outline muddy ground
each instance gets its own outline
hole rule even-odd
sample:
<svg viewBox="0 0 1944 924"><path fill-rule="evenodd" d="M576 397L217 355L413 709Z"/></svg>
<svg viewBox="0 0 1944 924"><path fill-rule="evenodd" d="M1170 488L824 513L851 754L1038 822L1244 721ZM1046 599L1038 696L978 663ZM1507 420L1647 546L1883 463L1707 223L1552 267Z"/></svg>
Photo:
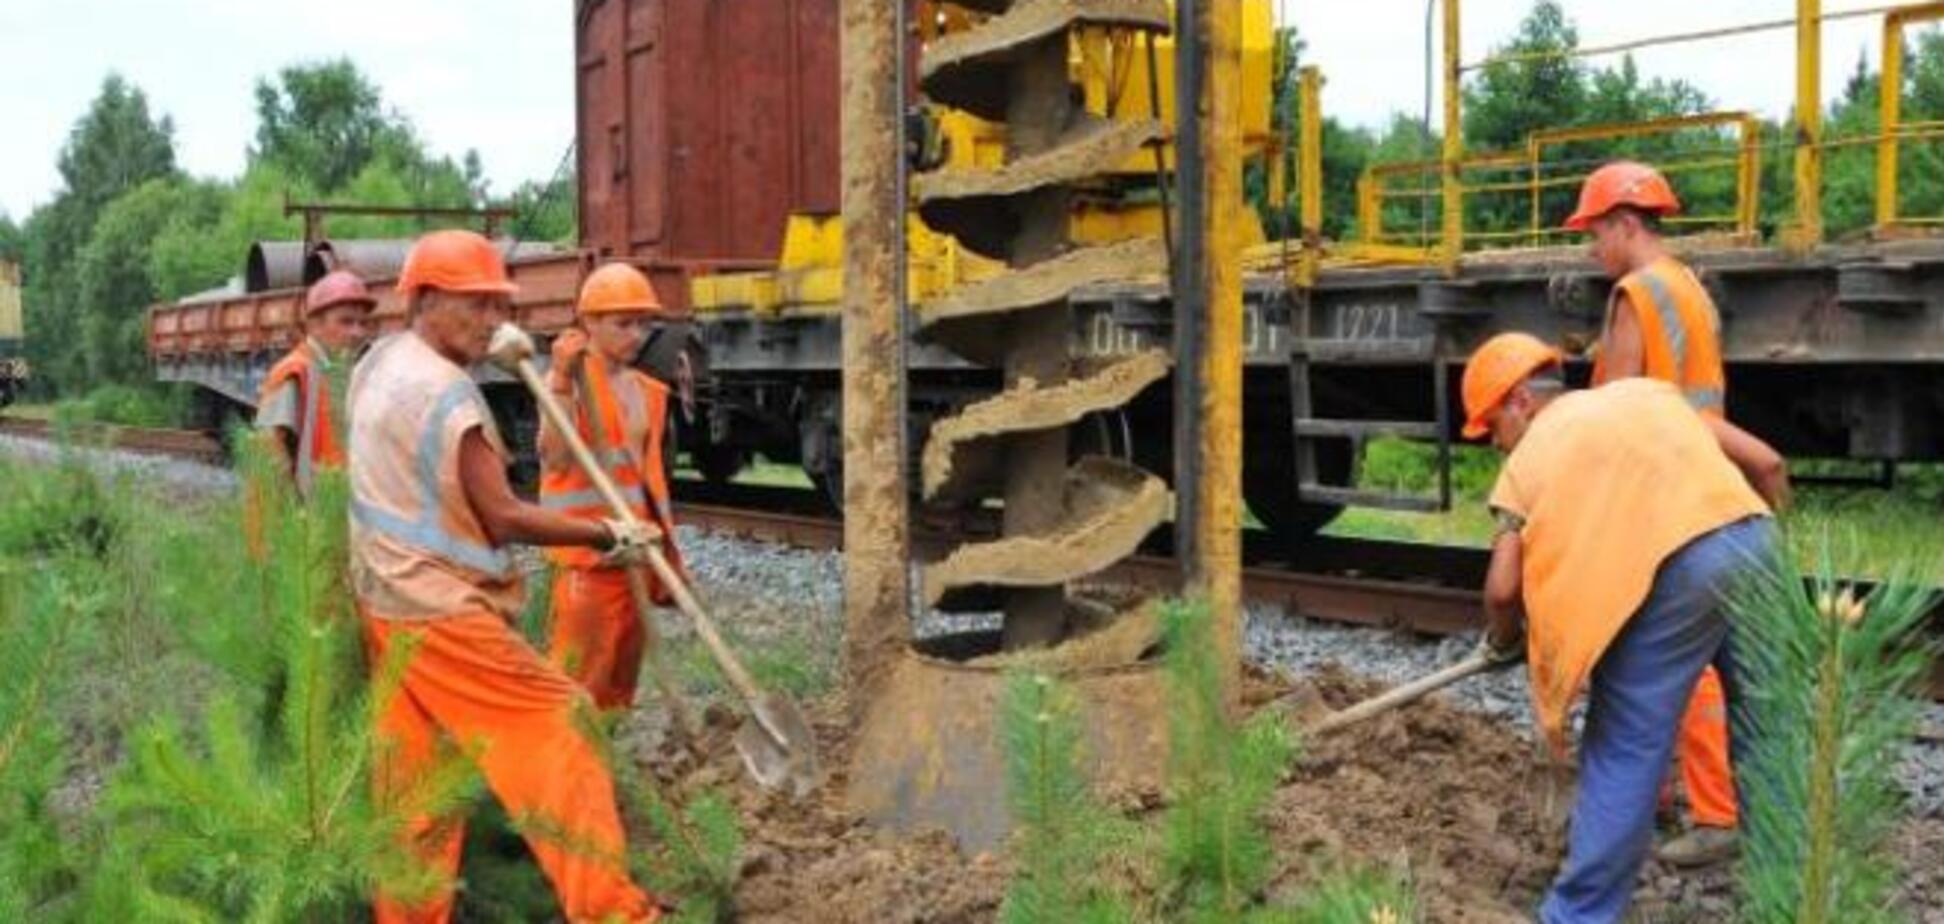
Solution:
<svg viewBox="0 0 1944 924"><path fill-rule="evenodd" d="M1555 766L1512 729L1435 699L1304 744L1293 772L1276 795L1268 820L1279 864L1271 896L1293 896L1343 862L1407 869L1428 922L1524 921L1558 863L1572 791L1571 768ZM657 754L645 762L679 791L714 785L732 790L743 816L746 845L743 878L735 896L741 920L753 922L979 922L995 920L1009 871L1003 855L963 856L942 832L904 837L866 827L841 806L848 745L841 703L826 699L811 710L832 779L818 794L800 803L758 791L742 778L723 726L711 732L706 762ZM1732 916L1732 869L1694 874L1661 868L1650 861L1633 916L1643 922L1717 921ZM1944 920L1944 818L1910 819L1898 829L1898 853L1908 864L1901 903L1920 924ZM1337 669L1292 682L1255 676L1246 696L1254 708L1278 700L1302 714L1349 704L1380 687ZM1158 799L1137 800L1139 816L1156 819Z"/></svg>

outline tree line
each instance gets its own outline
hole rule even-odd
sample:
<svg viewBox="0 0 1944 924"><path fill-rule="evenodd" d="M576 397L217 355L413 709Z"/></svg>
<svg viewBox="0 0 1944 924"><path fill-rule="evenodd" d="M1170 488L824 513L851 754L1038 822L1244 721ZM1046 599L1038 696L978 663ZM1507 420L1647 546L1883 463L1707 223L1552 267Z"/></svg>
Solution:
<svg viewBox="0 0 1944 924"><path fill-rule="evenodd" d="M82 394L104 385L148 384L144 318L147 305L215 287L237 274L251 241L301 237L301 221L282 215L283 199L431 206L511 205L522 213L514 231L528 239L570 240L576 229L574 184L570 174L527 182L503 196L491 195L476 151L454 158L432 154L406 118L386 106L379 89L347 59L288 68L254 86L258 124L242 175L228 180L191 177L176 162L173 122L153 112L142 89L112 74L70 133L57 161L62 184L54 198L18 223L0 214L0 257L23 264L28 350L42 397ZM1521 150L1533 131L1699 114L1724 105L1684 80L1642 76L1630 55L1606 66L1575 58L1541 56L1494 62L1467 77L1462 127L1468 152ZM1398 112L1378 128L1352 126L1328 115L1323 123L1324 235L1337 241L1357 237L1356 183L1367 165L1438 158L1442 139L1415 115ZM1736 142L1727 129L1703 127L1618 141L1579 142L1546 148L1545 171L1562 177L1618 155L1662 162L1729 156ZM1872 224L1875 182L1873 147L1832 148L1825 161L1825 226L1832 237L1854 235ZM1760 232L1771 235L1792 214L1792 121L1763 120L1760 133ZM1944 120L1944 34L1929 30L1911 36L1901 91L1907 120ZM1944 216L1944 152L1936 142L1906 142L1901 162L1903 215ZM1494 58L1579 48L1578 30L1556 0L1537 0L1514 34L1493 48ZM1877 132L1879 77L1860 57L1842 93L1825 111L1826 138L1866 136ZM1292 94L1305 47L1294 28L1280 30L1273 122L1276 132L1293 141L1300 125ZM1530 222L1530 199L1523 191L1468 197L1467 230L1516 232ZM1712 167L1675 176L1690 214L1720 214L1732 209L1734 171ZM1438 231L1437 197L1388 199L1382 217L1385 228ZM334 237L402 237L420 230L413 219L340 217L330 225ZM1272 237L1293 233L1296 202L1269 202L1265 170L1250 175L1249 190ZM1541 195L1540 224L1556 228L1572 208L1576 190L1564 182ZM1774 63L1778 81L1787 77L1787 62Z"/></svg>
<svg viewBox="0 0 1944 924"><path fill-rule="evenodd" d="M286 195L290 200L447 207L512 206L523 216L513 230L528 239L571 239L576 223L571 176L529 181L502 197L491 194L476 150L455 158L433 154L405 116L386 106L379 88L346 59L290 67L255 84L256 131L241 176L224 179L191 176L177 164L174 121L153 111L145 92L119 75L110 74L63 144L57 163L61 185L52 199L18 222L0 213L0 257L21 263L28 357L36 371L35 390L41 397L71 397L114 386L146 386L151 380L145 340L147 306L222 286L239 274L252 241L301 239L302 218L283 214ZM344 238L410 237L422 229L416 219L389 217L340 217L330 222L331 235Z"/></svg>
<svg viewBox="0 0 1944 924"><path fill-rule="evenodd" d="M1580 48L1578 29L1556 0L1537 0L1512 36L1492 48L1489 58L1505 58L1466 75L1461 128L1467 154L1523 151L1529 135L1543 130L1651 120L1747 107L1747 100L1715 100L1685 79L1642 76L1631 54L1605 66L1580 58L1544 56ZM1339 241L1358 237L1356 183L1368 165L1439 159L1443 137L1415 113L1397 112L1380 128L1352 127L1331 116L1325 88L1322 133L1324 236ZM1692 128L1620 140L1587 141L1546 147L1541 165L1547 176L1583 174L1602 161L1622 156L1664 163L1732 157L1738 141L1727 128ZM1825 154L1823 219L1829 237L1853 236L1873 225L1875 148L1867 144L1832 148ZM1796 126L1792 116L1786 120L1761 119L1759 131L1759 232L1768 237L1793 214L1793 148ZM1902 84L1902 119L1911 122L1944 119L1944 32L1925 30L1907 36ZM1900 161L1900 214L1915 217L1944 217L1944 146L1933 140L1904 141ZM1881 77L1860 54L1841 94L1824 108L1824 140L1876 135ZM1305 45L1293 27L1280 30L1273 127L1285 139L1299 138L1301 116L1292 100ZM1730 212L1735 194L1733 168L1714 167L1677 174L1673 180L1691 215ZM1527 192L1521 190L1468 196L1467 231L1515 231L1528 226L1531 206ZM1435 238L1439 224L1435 172L1420 181L1435 193L1425 199L1388 199L1382 216L1385 229L1428 229ZM1296 201L1270 202L1261 170L1249 186L1272 237L1295 227ZM1572 183L1546 187L1540 202L1540 225L1556 229L1571 211L1577 194ZM1792 61L1770 64L1779 83L1792 80ZM1467 175L1468 184L1518 179L1518 175ZM1296 157L1291 143L1285 167L1293 177ZM1434 95L1432 119L1443 105Z"/></svg>

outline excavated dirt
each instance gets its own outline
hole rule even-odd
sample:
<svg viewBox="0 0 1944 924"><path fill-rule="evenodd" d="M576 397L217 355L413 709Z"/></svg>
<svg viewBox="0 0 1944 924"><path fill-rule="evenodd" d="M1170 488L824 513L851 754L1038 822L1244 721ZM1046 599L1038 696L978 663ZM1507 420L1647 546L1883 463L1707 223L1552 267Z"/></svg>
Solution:
<svg viewBox="0 0 1944 924"><path fill-rule="evenodd" d="M1146 146L1162 139L1160 124L1152 121L1123 121L1088 118L1063 134L1053 147L991 170L947 169L918 174L912 178L912 193L922 204L946 200L1013 196L1049 186L1069 184L1090 177L1125 161Z"/></svg>
<svg viewBox="0 0 1944 924"><path fill-rule="evenodd" d="M1503 723L1455 708L1436 698L1305 743L1294 771L1275 796L1268 819L1278 866L1270 897L1293 897L1344 862L1406 868L1427 922L1525 922L1560 858L1571 791L1571 771L1548 769L1542 755ZM746 846L735 911L745 922L983 922L996 920L1010 867L997 851L966 856L940 831L906 837L872 829L843 809L850 740L843 726L844 704L833 699L809 709L832 778L818 793L800 803L762 792L745 781L730 744L734 720L719 706L710 717L703 761L650 748L639 734L623 745L633 752L656 751L643 763L680 795L710 786L731 793L741 813ZM1732 867L1694 874L1663 869L1650 861L1630 921L1713 921L1733 918ZM1944 817L1908 819L1897 828L1894 852L1906 868L1897 902L1917 924L1944 923ZM1280 700L1301 721L1382 691L1377 684L1332 667L1291 684L1251 671L1244 698L1253 709ZM1158 799L1115 800L1158 822Z"/></svg>
<svg viewBox="0 0 1944 924"><path fill-rule="evenodd" d="M851 922L983 922L995 919L1009 871L997 854L963 855L947 834L933 831L910 837L870 827L843 807L850 743L842 702L831 700L807 708L829 776L820 790L800 801L760 790L746 780L732 744L734 719L720 708L712 710L704 736L702 761L665 745L654 749L642 763L681 800L707 787L730 793L740 813L744 840L742 876L735 893L736 920L750 924L793 922L844 924Z"/></svg>
<svg viewBox="0 0 1944 924"><path fill-rule="evenodd" d="M1056 35L1077 24L1117 25L1166 30L1170 14L1165 0L1020 0L1004 13L970 30L943 37L926 49L920 72L923 89L933 100L994 120L1003 118L1007 84L1003 76L993 73L1021 49Z"/></svg>
<svg viewBox="0 0 1944 924"><path fill-rule="evenodd" d="M1297 890L1341 860L1406 865L1429 920L1463 922L1519 921L1550 879L1562 851L1564 819L1570 807L1571 770L1550 768L1544 756L1499 723L1452 707L1435 698L1304 742L1293 778L1278 792L1270 818L1279 858L1285 865L1275 888ZM1307 721L1383 691L1383 687L1333 668L1302 680L1289 693L1297 718Z"/></svg>
<svg viewBox="0 0 1944 924"><path fill-rule="evenodd" d="M1131 553L1148 534L1172 513L1173 496L1159 478L1118 460L1095 456L1084 458L1068 470L1063 512L1054 531L1041 535L1027 534L960 546L943 560L924 566L922 574L927 605L936 605L951 590L979 585L1024 587L1060 585L1098 572Z"/></svg>
<svg viewBox="0 0 1944 924"><path fill-rule="evenodd" d="M1114 244L1079 248L1021 270L1011 271L958 289L917 307L920 323L928 326L944 322L1017 310L1066 299L1072 291L1089 286L1137 280L1166 265L1166 253L1162 241L1154 238L1141 238Z"/></svg>
<svg viewBox="0 0 1944 924"><path fill-rule="evenodd" d="M1062 384L1043 388L1034 383L1023 383L996 396L967 406L961 413L934 423L922 454L923 491L928 499L959 497L952 483L961 478L954 460L964 446L1006 434L1037 431L1070 424L1090 413L1127 404L1148 386L1166 376L1169 366L1167 354L1157 350L1126 356L1094 371L1082 371Z"/></svg>

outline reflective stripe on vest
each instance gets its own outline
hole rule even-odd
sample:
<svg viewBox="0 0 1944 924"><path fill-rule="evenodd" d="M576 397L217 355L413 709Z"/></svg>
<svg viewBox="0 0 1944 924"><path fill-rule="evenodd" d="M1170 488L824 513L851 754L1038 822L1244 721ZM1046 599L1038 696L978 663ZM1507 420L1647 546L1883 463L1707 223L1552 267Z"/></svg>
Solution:
<svg viewBox="0 0 1944 924"><path fill-rule="evenodd" d="M463 403L480 401L476 385L469 379L455 382L443 393L426 421L421 435L417 460L421 514L414 521L353 498L352 515L363 525L387 536L480 572L497 577L508 577L513 571L511 557L503 551L452 534L442 525L438 471L440 458L440 441L446 419Z"/></svg>
<svg viewBox="0 0 1944 924"><path fill-rule="evenodd" d="M1643 343L1645 354L1643 372L1654 377L1655 346L1665 346L1667 380L1680 386L1689 405L1703 413L1722 414L1726 390L1720 378L1719 319L1700 284L1685 267L1671 261L1662 261L1629 276L1627 280L1639 283L1629 288L1616 288L1616 296L1625 291L1650 303L1659 327L1660 344ZM1669 283L1659 273L1679 268L1701 300L1694 307L1694 325L1706 325L1705 331L1691 328ZM1644 342L1650 332L1647 323L1639 325ZM1696 346L1697 337L1715 346ZM1691 360L1703 366L1697 370ZM1690 356L1698 350L1701 356Z"/></svg>
<svg viewBox="0 0 1944 924"><path fill-rule="evenodd" d="M1636 276L1643 284L1660 320L1662 331L1667 341L1676 375L1680 374L1686 367L1687 336L1686 327L1673 297L1662 280L1652 272L1642 272Z"/></svg>
<svg viewBox="0 0 1944 924"><path fill-rule="evenodd" d="M542 495L541 505L548 509L564 511L581 508L597 508L603 516L611 515L605 496L597 488L570 492ZM647 495L641 484L617 485L618 491L629 505L645 508L649 505Z"/></svg>

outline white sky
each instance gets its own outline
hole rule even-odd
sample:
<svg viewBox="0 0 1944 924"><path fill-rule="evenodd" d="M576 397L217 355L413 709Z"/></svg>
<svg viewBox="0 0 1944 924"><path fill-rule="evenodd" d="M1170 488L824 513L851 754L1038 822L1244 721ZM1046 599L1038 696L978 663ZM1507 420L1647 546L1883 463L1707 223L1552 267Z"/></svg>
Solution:
<svg viewBox="0 0 1944 924"><path fill-rule="evenodd" d="M573 22L568 0L0 0L0 210L20 219L59 188L56 153L109 70L117 70L147 92L154 111L174 117L179 164L199 176L232 176L239 172L255 128L253 81L292 63L349 55L380 86L387 102L410 118L434 151L455 156L477 147L496 191L552 174L572 136L574 120ZM1308 59L1325 70L1325 111L1354 124L1381 125L1391 111L1419 112L1422 105L1424 0L1276 0L1296 21L1308 44ZM1781 116L1793 100L1793 32L1781 31L1636 53L1643 75L1688 78L1724 106ZM1793 16L1794 0L1564 0L1588 45ZM1835 94L1861 52L1878 61L1876 20L1868 17L1825 25L1824 95ZM1475 60L1506 39L1531 6L1529 0L1464 0L1466 61ZM1826 12L1880 5L1882 0L1825 0ZM764 3L772 0L715 0L722 3Z"/></svg>

